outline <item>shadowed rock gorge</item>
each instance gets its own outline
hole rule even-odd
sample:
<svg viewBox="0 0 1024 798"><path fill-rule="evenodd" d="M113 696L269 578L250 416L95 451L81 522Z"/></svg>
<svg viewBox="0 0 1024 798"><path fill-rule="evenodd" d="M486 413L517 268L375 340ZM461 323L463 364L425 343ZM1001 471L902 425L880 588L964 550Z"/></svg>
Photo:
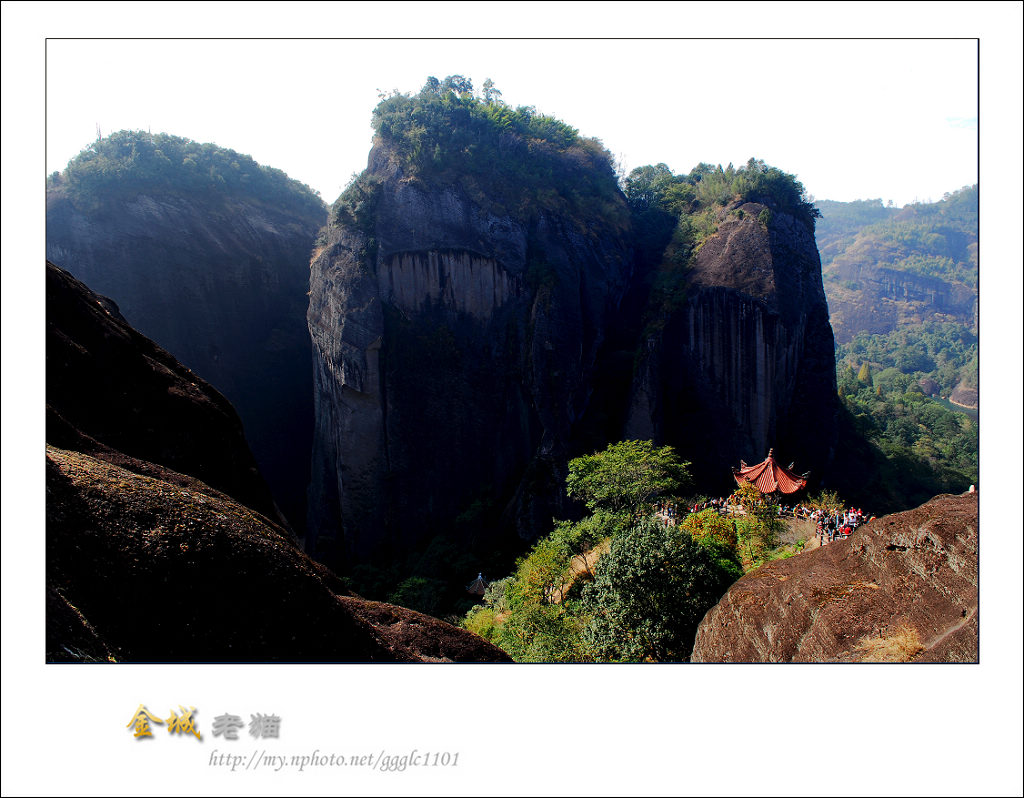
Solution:
<svg viewBox="0 0 1024 798"><path fill-rule="evenodd" d="M223 393L239 411L247 439L283 513L297 532L303 530L312 433L311 352L303 315L307 304L309 254L326 213L322 201L307 187L234 151L169 135L122 131L93 143L60 174L51 176L47 189L47 258L117 303L126 320Z"/></svg>
<svg viewBox="0 0 1024 798"><path fill-rule="evenodd" d="M509 661L501 651L468 632L404 608L370 602L351 594L335 574L306 557L292 533L283 526L243 437L237 414L222 395L125 322L111 301L90 291L66 272L47 263L47 406L46 499L47 662L118 662Z"/></svg>
<svg viewBox="0 0 1024 798"><path fill-rule="evenodd" d="M836 447L836 391L833 344L812 227L789 214L756 202L733 202L717 211L718 227L696 254L685 278L682 301L659 317L641 344L625 436L670 443L699 464L701 473L727 476L740 459L757 463L773 446L819 483ZM767 227L757 220L767 210L771 220ZM722 482L706 479L709 489Z"/></svg>

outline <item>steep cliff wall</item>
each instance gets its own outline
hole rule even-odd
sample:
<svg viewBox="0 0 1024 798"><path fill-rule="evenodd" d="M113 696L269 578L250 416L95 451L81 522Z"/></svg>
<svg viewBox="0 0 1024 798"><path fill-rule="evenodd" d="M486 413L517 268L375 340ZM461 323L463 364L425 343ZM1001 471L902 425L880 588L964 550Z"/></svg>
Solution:
<svg viewBox="0 0 1024 798"><path fill-rule="evenodd" d="M819 478L834 452L836 429L836 389L832 336L813 233L807 224L775 209L767 226L759 220L765 205L736 202L720 210L717 232L703 244L686 276L683 299L651 325L640 350L626 430L627 437L672 443L694 464L694 471L704 488L713 489L728 486L730 465L761 460L772 446L783 457Z"/></svg>
<svg viewBox="0 0 1024 798"><path fill-rule="evenodd" d="M165 185L187 169L180 165L161 181L139 177L128 167L121 178L101 192L87 195L68 182L51 187L47 199L47 258L115 301L128 321L225 394L240 413L250 445L285 515L300 529L304 521L304 500L312 435L311 352L304 317L307 300L309 254L326 211L311 195L298 204L247 189L230 192Z"/></svg>
<svg viewBox="0 0 1024 798"><path fill-rule="evenodd" d="M318 250L312 262L308 323L313 342L316 418L309 526L319 537L310 550L328 559L367 555L388 545L407 544L426 533L448 528L474 504L505 508L506 518L527 538L545 530L562 500L562 473L573 426L586 407L595 356L629 275L630 251L623 234L601 230L600 219L583 220L550 211L498 212L455 182L441 185L410 179L385 145L378 143L371 153L367 174L375 185L374 212L366 224L331 220L326 246Z"/></svg>

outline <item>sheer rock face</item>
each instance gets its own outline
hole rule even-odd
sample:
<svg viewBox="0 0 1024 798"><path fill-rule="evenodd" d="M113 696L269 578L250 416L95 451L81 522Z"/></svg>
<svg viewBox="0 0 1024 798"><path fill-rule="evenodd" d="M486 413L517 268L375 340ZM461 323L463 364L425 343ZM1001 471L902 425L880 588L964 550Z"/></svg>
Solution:
<svg viewBox="0 0 1024 798"><path fill-rule="evenodd" d="M63 270L47 264L47 387L46 514L47 617L46 656L49 662L426 661L509 661L500 650L464 630L403 608L377 604L351 595L331 572L310 560L276 517L276 509L242 435L239 419L226 399L167 353L128 325L109 299L95 294Z"/></svg>
<svg viewBox="0 0 1024 798"><path fill-rule="evenodd" d="M248 441L285 514L300 528L303 521L312 432L311 349L303 318L307 302L309 254L324 217L317 213L288 211L253 198L145 193L111 201L100 207L78 207L58 189L47 197L47 258L117 303L128 322L222 392L239 411Z"/></svg>
<svg viewBox="0 0 1024 798"><path fill-rule="evenodd" d="M369 170L381 182L375 215L366 231L338 224L328 225L328 245L313 255L308 323L313 342L316 420L309 525L320 536L308 550L326 558L362 557L389 543L409 544L418 535L450 529L455 518L481 499L504 507L521 535L528 538L547 528L563 497L561 473L572 429L588 402L594 359L629 274L631 254L623 236L599 230L599 225L541 212L531 220L494 214L474 203L457 185L430 188L406 179L379 145L371 152Z"/></svg>
<svg viewBox="0 0 1024 798"><path fill-rule="evenodd" d="M718 230L700 249L687 280L685 297L647 339L639 361L626 429L627 437L670 442L694 462L694 473L726 475L741 460L759 462L772 446L786 462L795 461L798 471L811 470L812 484L834 454L837 406L833 338L822 284L820 263L812 232L792 216L775 210L767 229L757 220L765 206L755 203L736 203L721 211Z"/></svg>
<svg viewBox="0 0 1024 798"><path fill-rule="evenodd" d="M975 662L978 657L978 494L958 496L940 496L915 509L875 519L846 539L782 561L771 562L741 578L706 616L698 629L692 662L793 662L920 661Z"/></svg>

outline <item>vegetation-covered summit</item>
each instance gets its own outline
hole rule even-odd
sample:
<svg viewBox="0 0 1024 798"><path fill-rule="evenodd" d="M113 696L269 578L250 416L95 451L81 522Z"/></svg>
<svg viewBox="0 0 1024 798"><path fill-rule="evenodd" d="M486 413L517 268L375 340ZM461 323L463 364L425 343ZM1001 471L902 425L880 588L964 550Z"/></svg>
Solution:
<svg viewBox="0 0 1024 798"><path fill-rule="evenodd" d="M214 196L245 196L303 213L322 213L323 203L318 193L276 168L261 165L247 155L209 143L202 143L169 134L122 130L96 140L71 160L64 171L51 173L47 182L48 191L59 190L78 207L97 208L116 200L133 197L141 192Z"/></svg>
<svg viewBox="0 0 1024 798"><path fill-rule="evenodd" d="M752 158L745 165L737 168L730 164L725 168L705 163L699 164L686 175L675 175L663 162L655 166L647 165L633 170L625 181L625 192L631 208L639 212L653 207L676 215L701 211L735 201L755 202L771 206L780 211L790 213L814 230L815 220L820 214L796 177L758 159Z"/></svg>
<svg viewBox="0 0 1024 798"><path fill-rule="evenodd" d="M430 185L459 185L474 202L497 214L529 217L541 210L562 213L581 219L585 216L600 218L603 223L622 228L629 222L617 183L612 156L597 139L581 136L578 130L529 106L509 107L489 79L478 94L469 79L455 74L441 81L431 76L416 95L394 93L382 99L372 114L375 143L383 145L400 166L404 177ZM365 172L354 180L335 204L333 217L347 216L358 224L363 223L375 189L374 176Z"/></svg>
<svg viewBox="0 0 1024 798"><path fill-rule="evenodd" d="M665 163L634 168L624 180L623 188L631 215L639 269L651 280L652 290L646 322L658 325L678 304L685 292L686 274L704 243L716 233L726 206L732 206L730 213L742 219L744 211L736 206L749 202L764 205L756 220L768 230L775 212L790 214L813 233L819 213L797 177L752 157L743 167L699 164L687 174L676 175Z"/></svg>

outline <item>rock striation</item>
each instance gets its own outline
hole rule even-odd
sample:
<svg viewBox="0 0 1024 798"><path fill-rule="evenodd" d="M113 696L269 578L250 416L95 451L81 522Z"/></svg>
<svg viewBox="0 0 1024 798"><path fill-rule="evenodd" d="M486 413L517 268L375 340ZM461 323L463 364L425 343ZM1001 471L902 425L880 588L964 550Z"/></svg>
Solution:
<svg viewBox="0 0 1024 798"><path fill-rule="evenodd" d="M330 571L310 559L282 523L244 439L237 415L223 396L126 323L110 300L99 296L52 263L47 265L47 407L46 498L47 660L51 662L109 662L510 661L501 651L470 633L428 616L354 597Z"/></svg>
<svg viewBox="0 0 1024 798"><path fill-rule="evenodd" d="M847 539L785 560L769 563L739 579L707 614L697 630L692 662L857 662L861 661L976 662L978 658L978 504L976 492L960 496L940 495L918 508L873 520Z"/></svg>
<svg viewBox="0 0 1024 798"><path fill-rule="evenodd" d="M833 340L812 227L786 213L755 202L733 202L720 210L717 230L700 249L686 278L684 298L652 324L641 346L626 425L626 437L671 443L694 462L694 472L722 476L709 490L724 480L740 459L758 463L772 447L801 471L811 470L813 485L835 454L837 406Z"/></svg>
<svg viewBox="0 0 1024 798"><path fill-rule="evenodd" d="M307 322L313 343L316 421L309 520L311 552L330 561L366 557L386 546L407 546L419 536L447 529L474 504L501 507L523 537L532 538L547 527L563 501L562 478L573 428L587 406L596 355L624 290L632 263L627 236L595 219L583 221L556 212L502 213L473 197L456 182L439 185L409 178L385 142L375 143L364 178L376 186L374 213L364 225L335 219L327 226L327 243L313 254Z"/></svg>

